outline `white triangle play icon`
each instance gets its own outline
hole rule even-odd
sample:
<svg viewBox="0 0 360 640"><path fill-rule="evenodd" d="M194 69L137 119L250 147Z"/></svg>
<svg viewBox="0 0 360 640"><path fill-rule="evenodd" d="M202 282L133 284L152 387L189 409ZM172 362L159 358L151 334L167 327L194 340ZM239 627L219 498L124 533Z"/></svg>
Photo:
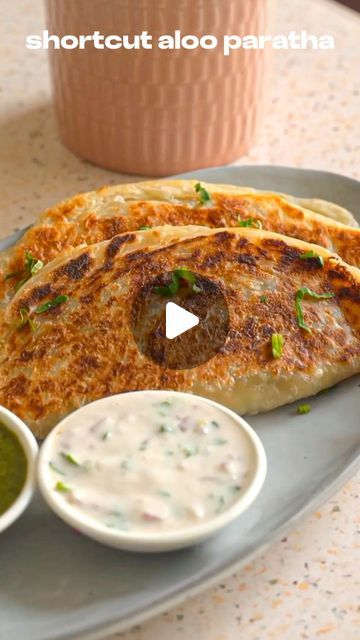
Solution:
<svg viewBox="0 0 360 640"><path fill-rule="evenodd" d="M166 337L169 339L173 339L199 324L199 318L195 315L191 313L174 303L168 302L166 305Z"/></svg>

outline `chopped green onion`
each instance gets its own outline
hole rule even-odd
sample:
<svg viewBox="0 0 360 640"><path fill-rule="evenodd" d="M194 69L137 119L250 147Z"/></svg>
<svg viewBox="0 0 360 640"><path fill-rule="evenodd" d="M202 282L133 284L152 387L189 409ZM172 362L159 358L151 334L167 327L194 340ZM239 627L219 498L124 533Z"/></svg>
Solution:
<svg viewBox="0 0 360 640"><path fill-rule="evenodd" d="M176 269L172 272L171 281L168 285L155 287L155 292L161 295L166 296L172 296L176 294L179 290L181 286L181 280L187 281L195 293L199 293L201 290L197 284L197 280L195 275L190 270L185 267Z"/></svg>
<svg viewBox="0 0 360 640"><path fill-rule="evenodd" d="M299 257L304 260L309 259L315 259L322 268L324 267L324 258L321 256L317 254L312 250L310 250L300 255Z"/></svg>
<svg viewBox="0 0 360 640"><path fill-rule="evenodd" d="M70 492L71 490L71 488L67 485L61 481L58 481L55 486L55 490L56 490L60 492Z"/></svg>
<svg viewBox="0 0 360 640"><path fill-rule="evenodd" d="M61 454L64 459L71 464L79 467L81 466L79 462L69 453L64 453L62 452Z"/></svg>
<svg viewBox="0 0 360 640"><path fill-rule="evenodd" d="M223 438L216 438L213 442L213 444L217 446L221 446L227 443L227 440Z"/></svg>
<svg viewBox="0 0 360 640"><path fill-rule="evenodd" d="M206 190L199 182L195 184L195 191L200 194L199 195L200 200L201 204L205 204L207 202L211 201L211 197L207 190Z"/></svg>
<svg viewBox="0 0 360 640"><path fill-rule="evenodd" d="M248 219L242 220L239 216L238 218L238 226L241 227L251 227L255 228L262 229L262 224L260 220L257 220L251 217L247 218Z"/></svg>
<svg viewBox="0 0 360 640"><path fill-rule="evenodd" d="M104 432L101 438L103 441L107 440L110 436L111 435L109 431L105 432Z"/></svg>
<svg viewBox="0 0 360 640"><path fill-rule="evenodd" d="M302 404L304 405L299 405L297 408L297 413L300 414L300 415L309 413L311 410L311 405L309 404Z"/></svg>
<svg viewBox="0 0 360 640"><path fill-rule="evenodd" d="M143 231L144 230L149 230L153 227L147 225L143 225L139 227L139 230Z"/></svg>
<svg viewBox="0 0 360 640"><path fill-rule="evenodd" d="M304 296L308 296L315 299L326 299L333 298L336 294L329 292L319 294L311 290L307 287L303 287L297 290L295 298L295 305L297 321L299 326L305 330L311 333L310 327L305 323L303 311L302 302Z"/></svg>
<svg viewBox="0 0 360 640"><path fill-rule="evenodd" d="M49 301L42 304L37 307L34 311L35 314L41 314L46 312L51 309L55 308L64 303L68 302L69 298L67 295L59 295L54 299Z"/></svg>
<svg viewBox="0 0 360 640"><path fill-rule="evenodd" d="M260 301L261 303L265 303L267 300L267 296L265 295L261 295L260 297Z"/></svg>
<svg viewBox="0 0 360 640"><path fill-rule="evenodd" d="M275 359L279 359L282 355L284 344L284 338L281 334L275 333L273 333L271 337L272 353L272 354Z"/></svg>

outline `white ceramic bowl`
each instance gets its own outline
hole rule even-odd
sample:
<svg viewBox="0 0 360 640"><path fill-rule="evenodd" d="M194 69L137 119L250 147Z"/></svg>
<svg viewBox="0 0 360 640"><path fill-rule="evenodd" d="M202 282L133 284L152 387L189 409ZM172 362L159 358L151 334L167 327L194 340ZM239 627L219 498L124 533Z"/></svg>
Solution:
<svg viewBox="0 0 360 640"><path fill-rule="evenodd" d="M6 512L0 515L0 533L6 529L17 520L27 507L33 495L36 484L36 464L38 452L38 446L35 438L29 428L14 414L8 410L0 406L0 422L8 429L16 435L24 451L27 461L27 473L25 482L21 491L15 501Z"/></svg>
<svg viewBox="0 0 360 640"><path fill-rule="evenodd" d="M155 533L156 532L135 533L111 529L78 511L75 506L68 503L59 492L54 491L54 481L48 464L54 442L62 429L65 422L77 416L83 411L84 407L66 418L49 434L40 450L38 469L38 480L40 489L45 500L52 510L63 520L71 526L97 541L112 547L137 552L160 552L183 548L196 544L209 537L234 520L252 504L262 488L266 475L267 465L265 452L259 437L246 421L235 413L222 405L202 397L190 395L200 401L214 407L231 416L246 436L253 451L253 465L249 472L248 484L240 494L238 500L222 513L208 521L175 531ZM117 401L121 408L121 398L133 396L135 409L141 402L142 393L158 395L162 394L189 397L189 394L170 391L151 391L146 390L117 395L97 401L93 405L100 405L105 416L107 402Z"/></svg>

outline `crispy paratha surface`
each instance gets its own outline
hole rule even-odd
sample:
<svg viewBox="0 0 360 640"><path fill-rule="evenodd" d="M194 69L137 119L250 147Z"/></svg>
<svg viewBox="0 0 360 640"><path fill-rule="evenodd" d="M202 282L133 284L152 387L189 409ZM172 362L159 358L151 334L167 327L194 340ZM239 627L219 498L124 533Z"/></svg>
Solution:
<svg viewBox="0 0 360 640"><path fill-rule="evenodd" d="M30 228L16 245L0 253L0 309L5 307L22 281L29 275L26 265L26 252L46 263L82 244L89 245L109 239L120 233L138 230L145 226L174 225L200 225L214 228L235 227L246 224L318 244L339 255L349 264L360 266L360 229L342 224L339 220L356 224L348 212L323 201L304 200L278 194L257 191L249 188L202 183L202 187L211 198L207 201L204 192L196 191L196 180L162 180L107 187L74 197L43 213L36 224Z"/></svg>
<svg viewBox="0 0 360 640"><path fill-rule="evenodd" d="M0 402L25 420L39 437L43 437L59 419L75 409L93 400L128 390L163 388L190 391L215 399L244 414L264 411L321 391L360 370L360 271L320 247L257 229L213 229L197 227L165 227L127 233L88 247L79 247L66 257L47 266L22 287L7 307L1 334ZM230 330L223 349L205 364L186 370L167 369L146 358L138 349L130 328L131 313L139 291L151 278L174 271L179 265L219 283L226 298L230 316ZM315 299L305 295L302 301L304 320L310 331L300 327L295 304L297 292L305 287L317 293L334 295L325 299ZM283 347L280 357L275 358L271 346L273 333L282 335ZM36 316L35 310L58 297L65 302ZM313 251L315 257L300 257Z"/></svg>

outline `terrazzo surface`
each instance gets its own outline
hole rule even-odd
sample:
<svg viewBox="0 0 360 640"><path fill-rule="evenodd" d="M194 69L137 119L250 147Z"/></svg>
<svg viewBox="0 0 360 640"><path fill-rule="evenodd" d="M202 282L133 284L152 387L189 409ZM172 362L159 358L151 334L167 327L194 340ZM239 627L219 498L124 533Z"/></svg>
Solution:
<svg viewBox="0 0 360 640"><path fill-rule="evenodd" d="M321 638L332 640L355 640L360 637L360 519L359 498L360 476L357 476L318 512L238 574L231 576L220 586L126 633L111 637L126 640L238 640L295 640ZM314 33L330 33L336 37L336 49L332 51L283 51L275 53L275 75L266 119L251 152L240 160L239 164L278 164L331 170L360 179L360 87L359 68L360 19L358 15L328 0L293 0L279 3L275 32L283 33L302 28ZM43 27L42 3L38 0L0 0L1 21L0 28L0 236L4 237L16 229L31 223L42 209L76 192L92 189L102 185L128 181L129 177L108 172L77 159L61 145L58 138L50 101L50 86L45 52L28 52L24 45L25 35L39 32Z"/></svg>

